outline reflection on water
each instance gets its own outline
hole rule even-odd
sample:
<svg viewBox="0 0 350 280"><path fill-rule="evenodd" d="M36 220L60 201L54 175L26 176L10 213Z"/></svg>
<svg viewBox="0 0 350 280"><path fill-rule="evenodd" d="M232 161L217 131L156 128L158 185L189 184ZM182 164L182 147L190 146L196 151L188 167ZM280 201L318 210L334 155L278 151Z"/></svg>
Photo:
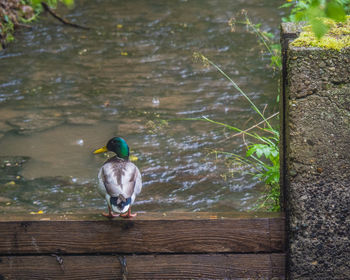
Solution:
<svg viewBox="0 0 350 280"><path fill-rule="evenodd" d="M261 191L254 180L244 175L225 179L226 167L215 163L215 157L209 154L212 149L242 152L242 140L233 138L226 140L227 133L220 128L204 122L182 121L175 119L205 116L242 127L252 123L252 111L246 101L214 70L192 61L192 52L200 51L220 65L261 108L266 104L274 104L277 85L271 71L266 69L267 61L261 58L255 36L245 32L243 28L232 34L226 21L244 7L254 20L262 23L264 28L277 33L279 18L277 10L280 1L213 1L209 0L193 1L97 1L76 1L76 8L70 11L63 8L60 12L70 20L94 27L90 32L61 25L51 18L45 16L29 30L21 30L16 37L16 42L0 54L0 175L0 212L26 212L42 210L46 212L78 212L106 207L104 201L98 197L94 187L98 168L106 158L90 154L92 150L101 146L112 136L117 135L126 138L133 152L139 159L137 163L143 174L144 188L137 200L136 211L218 211L247 210L251 207Z"/></svg>

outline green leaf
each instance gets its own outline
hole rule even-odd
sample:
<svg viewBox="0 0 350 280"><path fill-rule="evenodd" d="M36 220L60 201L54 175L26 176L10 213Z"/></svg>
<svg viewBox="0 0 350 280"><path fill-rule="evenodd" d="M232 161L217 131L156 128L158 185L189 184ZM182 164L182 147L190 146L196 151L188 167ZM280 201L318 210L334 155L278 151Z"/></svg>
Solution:
<svg viewBox="0 0 350 280"><path fill-rule="evenodd" d="M270 150L267 146L263 151L264 154L267 159L269 159L270 155Z"/></svg>
<svg viewBox="0 0 350 280"><path fill-rule="evenodd" d="M275 158L279 155L279 152L275 150L274 149L271 153L272 157Z"/></svg>
<svg viewBox="0 0 350 280"><path fill-rule="evenodd" d="M257 149L256 151L256 155L257 155L259 159L263 153L263 150L261 149Z"/></svg>
<svg viewBox="0 0 350 280"><path fill-rule="evenodd" d="M335 21L342 22L346 20L346 14L343 6L341 6L338 2L334 1L331 1L326 4L325 12L327 17L328 17L335 20Z"/></svg>
<svg viewBox="0 0 350 280"><path fill-rule="evenodd" d="M74 0L61 0L61 2L69 8L72 8L74 4Z"/></svg>
<svg viewBox="0 0 350 280"><path fill-rule="evenodd" d="M320 4L320 0L312 0L311 3L311 7L319 7L321 3ZM303 2L302 0L301 2Z"/></svg>
<svg viewBox="0 0 350 280"><path fill-rule="evenodd" d="M251 146L247 151L246 153L246 157L250 157L256 150L256 147L255 146Z"/></svg>
<svg viewBox="0 0 350 280"><path fill-rule="evenodd" d="M294 22L295 21L299 22L297 21L303 21L307 19L306 13L305 11L302 11L298 12L291 16L291 20Z"/></svg>
<svg viewBox="0 0 350 280"><path fill-rule="evenodd" d="M310 21L315 18L325 17L325 13L321 6L312 6L306 10L306 16Z"/></svg>
<svg viewBox="0 0 350 280"><path fill-rule="evenodd" d="M276 36L272 33L268 32L263 32L263 34L267 37L271 39L272 39Z"/></svg>
<svg viewBox="0 0 350 280"><path fill-rule="evenodd" d="M32 5L37 6L35 5L40 5L41 4L41 0L32 0L31 3L32 1Z"/></svg>
<svg viewBox="0 0 350 280"><path fill-rule="evenodd" d="M291 2L287 3L286 3L278 7L281 8L287 8L292 6L294 4Z"/></svg>
<svg viewBox="0 0 350 280"><path fill-rule="evenodd" d="M302 0L304 1L298 1L298 8L301 9L306 9L310 7L310 5L317 4L313 2L316 2L314 1L306 1Z"/></svg>
<svg viewBox="0 0 350 280"><path fill-rule="evenodd" d="M312 28L312 30L314 33L317 39L319 39L324 35L326 34L329 28L322 20L318 18L315 18L311 20L310 21Z"/></svg>

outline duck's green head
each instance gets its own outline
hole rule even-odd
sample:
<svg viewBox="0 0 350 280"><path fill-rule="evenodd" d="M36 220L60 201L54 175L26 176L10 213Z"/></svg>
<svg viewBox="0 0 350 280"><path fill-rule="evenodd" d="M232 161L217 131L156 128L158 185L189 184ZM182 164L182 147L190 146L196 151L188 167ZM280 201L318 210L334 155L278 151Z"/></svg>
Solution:
<svg viewBox="0 0 350 280"><path fill-rule="evenodd" d="M94 154L96 154L109 151L116 153L119 158L128 159L129 157L129 148L126 142L123 138L119 137L114 137L108 141L107 145L101 148L94 151Z"/></svg>

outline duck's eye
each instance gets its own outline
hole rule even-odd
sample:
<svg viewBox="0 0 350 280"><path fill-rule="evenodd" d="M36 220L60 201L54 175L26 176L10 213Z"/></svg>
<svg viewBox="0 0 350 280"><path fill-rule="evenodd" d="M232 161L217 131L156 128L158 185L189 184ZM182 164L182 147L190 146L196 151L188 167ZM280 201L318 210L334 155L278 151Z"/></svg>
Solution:
<svg viewBox="0 0 350 280"><path fill-rule="evenodd" d="M112 142L112 145L119 146L120 146L120 143L116 140L112 140L111 144Z"/></svg>

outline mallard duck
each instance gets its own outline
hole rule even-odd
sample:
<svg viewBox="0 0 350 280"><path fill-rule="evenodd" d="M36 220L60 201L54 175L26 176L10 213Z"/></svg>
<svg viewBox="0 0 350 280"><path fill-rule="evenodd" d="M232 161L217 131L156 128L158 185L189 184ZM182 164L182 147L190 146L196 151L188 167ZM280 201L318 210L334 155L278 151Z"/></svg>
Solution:
<svg viewBox="0 0 350 280"><path fill-rule="evenodd" d="M117 155L105 161L100 169L98 175L99 182L98 187L98 191L103 198L107 201L108 209L108 213L102 213L102 215L110 218L120 216L126 218L131 218L137 215L131 213L131 206L135 200L136 196L141 192L142 186L142 181L140 172L136 165L129 161L129 148L125 140L119 137L114 137L108 141L107 145L94 151L93 153L97 154L109 151L113 152Z"/></svg>

